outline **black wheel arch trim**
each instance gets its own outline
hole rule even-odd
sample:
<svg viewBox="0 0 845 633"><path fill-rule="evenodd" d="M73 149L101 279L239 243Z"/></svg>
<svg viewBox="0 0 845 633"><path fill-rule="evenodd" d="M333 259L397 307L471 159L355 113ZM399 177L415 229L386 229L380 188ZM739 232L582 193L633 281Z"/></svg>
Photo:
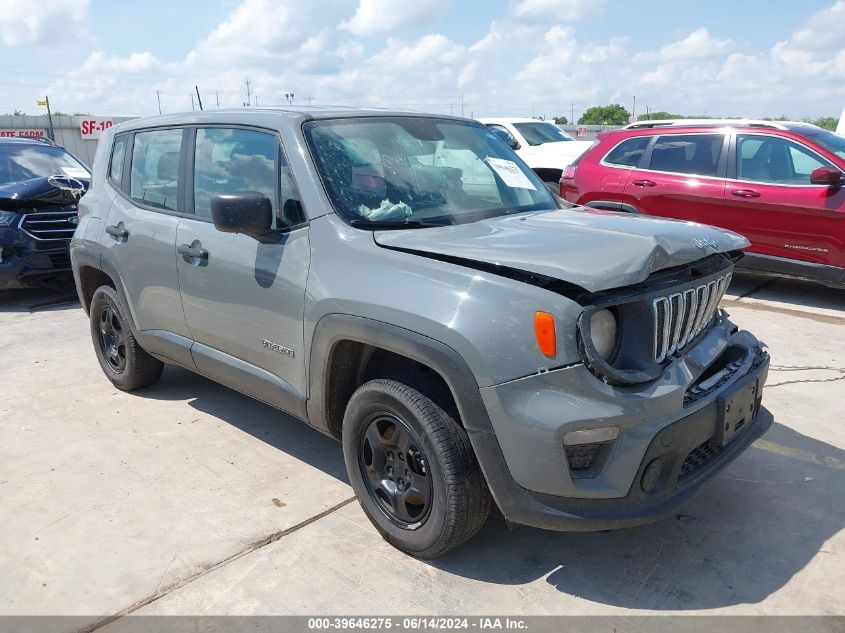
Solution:
<svg viewBox="0 0 845 633"><path fill-rule="evenodd" d="M423 364L440 374L449 388L493 498L505 516L518 521L526 504L530 504L529 493L518 485L511 477L501 448L492 426L475 377L466 362L457 351L442 342L404 328L370 318L340 314L330 314L321 318L315 327L311 345L309 368L309 394L306 406L309 422L325 433L331 434L327 417L329 373L335 348L341 341L351 341L371 345L406 357Z"/></svg>

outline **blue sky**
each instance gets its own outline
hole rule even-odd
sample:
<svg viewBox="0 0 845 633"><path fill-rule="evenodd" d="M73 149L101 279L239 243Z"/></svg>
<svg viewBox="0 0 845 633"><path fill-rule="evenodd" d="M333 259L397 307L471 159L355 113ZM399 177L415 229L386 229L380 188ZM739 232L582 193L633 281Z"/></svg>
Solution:
<svg viewBox="0 0 845 633"><path fill-rule="evenodd" d="M198 84L206 105L240 106L246 98L244 80L248 76L261 105L284 102L284 92L295 92L297 101L402 107L458 113L462 96L465 115L569 115L574 101L576 114L591 105L619 102L629 108L635 94L638 106L687 114L811 117L839 114L845 104L845 0L740 3L717 0L695 3L606 0L317 0L227 0L129 3L101 0L5 0L0 17L0 72L4 78L0 112L18 109L37 114L34 99L48 91L55 109L115 115L156 114L158 90L164 112L190 110L193 86Z"/></svg>

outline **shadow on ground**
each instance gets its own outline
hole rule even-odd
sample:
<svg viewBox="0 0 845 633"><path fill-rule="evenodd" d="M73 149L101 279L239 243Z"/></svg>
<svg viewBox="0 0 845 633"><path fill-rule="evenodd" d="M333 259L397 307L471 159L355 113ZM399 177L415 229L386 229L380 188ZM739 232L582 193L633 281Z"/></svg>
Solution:
<svg viewBox="0 0 845 633"><path fill-rule="evenodd" d="M817 308L829 310L839 310L845 313L845 288L834 288L815 282L761 275L737 270L734 274L728 294L756 300L786 304L786 306Z"/></svg>
<svg viewBox="0 0 845 633"><path fill-rule="evenodd" d="M59 290L41 289L20 289L0 291L0 313L25 312L48 310L62 310L79 308L78 298L74 287L70 286L66 289Z"/></svg>
<svg viewBox="0 0 845 633"><path fill-rule="evenodd" d="M845 452L776 423L769 432L700 493L681 513L652 526L600 533L555 533L524 527L509 528L496 512L478 536L454 553L428 563L447 573L495 584L522 585L543 578L559 591L604 604L640 610L690 610L719 608L742 603L758 603L781 588L824 548L825 542L845 526ZM340 444L304 424L270 407L179 368L168 367L161 382L139 394L155 399L191 399L191 406L224 421L342 481L347 481Z"/></svg>
<svg viewBox="0 0 845 633"><path fill-rule="evenodd" d="M162 400L189 400L189 404L197 410L215 417L308 464L341 481L348 482L340 443L328 437L307 424L274 408L180 367L168 365L161 380L150 387L136 392L141 397Z"/></svg>

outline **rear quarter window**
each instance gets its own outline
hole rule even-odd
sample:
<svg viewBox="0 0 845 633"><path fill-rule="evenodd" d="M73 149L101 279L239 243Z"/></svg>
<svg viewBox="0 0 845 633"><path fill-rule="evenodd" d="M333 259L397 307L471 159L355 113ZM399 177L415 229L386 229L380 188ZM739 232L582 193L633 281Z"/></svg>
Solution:
<svg viewBox="0 0 845 633"><path fill-rule="evenodd" d="M617 145L604 157L603 162L608 164L629 167L636 167L639 163L652 138L651 136L640 136L627 139Z"/></svg>
<svg viewBox="0 0 845 633"><path fill-rule="evenodd" d="M121 187L126 150L127 146L128 136L124 136L116 137L113 143L109 169L109 178L114 186L120 189Z"/></svg>

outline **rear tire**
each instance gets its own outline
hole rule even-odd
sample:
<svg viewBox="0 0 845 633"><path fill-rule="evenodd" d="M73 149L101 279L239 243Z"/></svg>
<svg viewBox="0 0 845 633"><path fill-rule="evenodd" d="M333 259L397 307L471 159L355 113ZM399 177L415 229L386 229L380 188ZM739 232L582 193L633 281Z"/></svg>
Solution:
<svg viewBox="0 0 845 633"><path fill-rule="evenodd" d="M357 389L349 401L343 421L343 451L348 475L363 510L384 539L399 549L419 558L434 558L467 541L483 526L491 508L491 497L466 433L452 417L429 397L410 384L390 379L377 379L366 383Z"/></svg>
<svg viewBox="0 0 845 633"><path fill-rule="evenodd" d="M162 373L164 364L143 350L132 333L127 309L115 289L109 286L101 286L94 293L89 310L91 334L97 358L103 371L111 382L119 389L129 391L147 386L158 380Z"/></svg>

